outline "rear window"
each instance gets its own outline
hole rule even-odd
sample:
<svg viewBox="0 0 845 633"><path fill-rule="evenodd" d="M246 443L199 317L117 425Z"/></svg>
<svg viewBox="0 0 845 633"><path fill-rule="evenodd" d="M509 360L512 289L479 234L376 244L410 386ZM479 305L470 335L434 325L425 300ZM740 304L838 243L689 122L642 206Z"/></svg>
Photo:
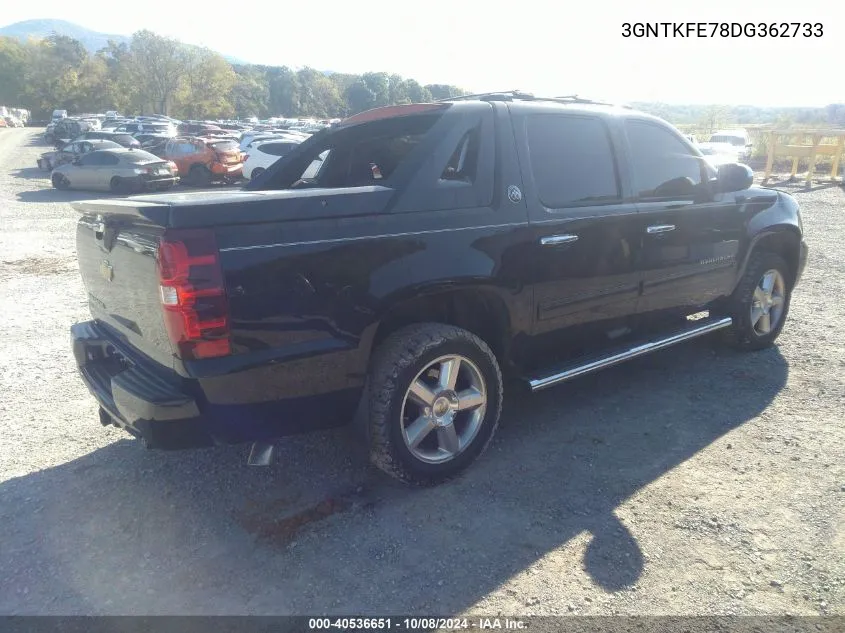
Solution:
<svg viewBox="0 0 845 633"><path fill-rule="evenodd" d="M728 143L735 146L745 146L745 140L743 137L730 135L714 135L710 137L710 142L719 143Z"/></svg>
<svg viewBox="0 0 845 633"><path fill-rule="evenodd" d="M216 151L234 151L239 149L239 146L237 142L229 140L223 141L212 141L207 144Z"/></svg>
<svg viewBox="0 0 845 633"><path fill-rule="evenodd" d="M127 163L143 163L151 161L161 161L162 159L148 152L140 150L133 150L123 154Z"/></svg>
<svg viewBox="0 0 845 633"><path fill-rule="evenodd" d="M274 175L270 182L259 187L273 189L310 187L340 188L384 184L411 155L442 115L442 111L435 114L420 114L385 118L331 131L317 143L308 142L304 150L301 145L296 151L294 160L287 162L281 171Z"/></svg>
<svg viewBox="0 0 845 633"><path fill-rule="evenodd" d="M548 208L558 208L606 203L618 200L620 196L614 160L607 130L603 122L596 117L552 114L531 115L527 120L527 131L531 169L541 202Z"/></svg>

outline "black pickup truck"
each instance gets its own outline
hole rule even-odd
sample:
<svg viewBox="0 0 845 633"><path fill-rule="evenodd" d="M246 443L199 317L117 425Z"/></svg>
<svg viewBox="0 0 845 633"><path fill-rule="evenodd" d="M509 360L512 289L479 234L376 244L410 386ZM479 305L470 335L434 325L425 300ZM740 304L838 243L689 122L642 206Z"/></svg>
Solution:
<svg viewBox="0 0 845 633"><path fill-rule="evenodd" d="M153 449L253 442L250 463L267 464L275 437L357 421L376 466L408 482L436 483L456 474L481 454L496 430L503 396L503 373L536 390L717 330L738 347L752 351L772 345L784 325L792 292L805 266L807 254L798 205L788 194L753 185L751 169L735 163L714 170L675 128L654 117L625 108L574 98L545 99L517 93L494 93L440 102L381 108L362 113L311 137L241 190L139 196L78 202L77 254L93 320L72 326L73 351L83 379L99 403L101 423L121 426Z"/></svg>

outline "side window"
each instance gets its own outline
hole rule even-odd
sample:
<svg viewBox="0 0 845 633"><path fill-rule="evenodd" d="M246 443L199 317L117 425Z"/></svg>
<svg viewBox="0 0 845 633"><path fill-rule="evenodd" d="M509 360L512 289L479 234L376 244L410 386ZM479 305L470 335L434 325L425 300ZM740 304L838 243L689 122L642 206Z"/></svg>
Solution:
<svg viewBox="0 0 845 633"><path fill-rule="evenodd" d="M597 117L551 114L539 114L528 117L526 126L531 168L540 201L548 208L560 208L608 203L619 200L621 196L614 158L608 133L604 123Z"/></svg>
<svg viewBox="0 0 845 633"><path fill-rule="evenodd" d="M111 153L102 153L100 159L100 164L105 165L117 165L119 162L119 158Z"/></svg>
<svg viewBox="0 0 845 633"><path fill-rule="evenodd" d="M640 199L681 198L694 196L699 192L705 170L702 160L692 152L680 138L664 127L648 122L629 120L625 123L627 137L630 144L634 191Z"/></svg>
<svg viewBox="0 0 845 633"><path fill-rule="evenodd" d="M312 179L317 177L328 157L330 150L325 150L318 155L309 165L304 171L301 177L303 179Z"/></svg>
<svg viewBox="0 0 845 633"><path fill-rule="evenodd" d="M100 161L100 154L96 153L89 153L81 158L78 165L89 166L102 164Z"/></svg>
<svg viewBox="0 0 845 633"><path fill-rule="evenodd" d="M480 125L466 133L460 140L441 176L441 180L465 182L471 184L476 180L481 127Z"/></svg>

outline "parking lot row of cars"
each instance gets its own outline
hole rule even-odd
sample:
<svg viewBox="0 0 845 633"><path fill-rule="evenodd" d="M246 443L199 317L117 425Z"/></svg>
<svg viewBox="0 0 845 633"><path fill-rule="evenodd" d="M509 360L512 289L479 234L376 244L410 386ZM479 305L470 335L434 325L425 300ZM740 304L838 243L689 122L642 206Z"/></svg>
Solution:
<svg viewBox="0 0 845 633"><path fill-rule="evenodd" d="M45 139L54 143L55 149L40 156L37 162L40 169L51 172L51 183L57 188L109 190L117 192L167 189L181 182L193 186L204 187L216 182L232 183L256 177L313 133L336 122L280 119L264 121L180 121L162 116L124 118L114 112L98 115L67 116L65 111L56 111L45 132Z"/></svg>

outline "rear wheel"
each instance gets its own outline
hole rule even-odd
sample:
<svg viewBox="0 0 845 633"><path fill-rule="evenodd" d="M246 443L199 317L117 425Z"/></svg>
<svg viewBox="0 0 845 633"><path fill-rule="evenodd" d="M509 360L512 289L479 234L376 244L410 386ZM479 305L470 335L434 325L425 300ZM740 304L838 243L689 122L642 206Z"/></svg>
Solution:
<svg viewBox="0 0 845 633"><path fill-rule="evenodd" d="M53 174L51 179L53 185L55 189L65 190L69 188L70 184L67 178L62 174Z"/></svg>
<svg viewBox="0 0 845 633"><path fill-rule="evenodd" d="M742 279L730 299L729 312L733 319L733 325L729 332L729 341L736 347L743 350L757 350L766 348L772 345L780 333L784 325L790 304L792 280L785 260L774 252L760 251L752 255Z"/></svg>
<svg viewBox="0 0 845 633"><path fill-rule="evenodd" d="M367 421L370 456L375 465L390 475L407 482L422 485L436 484L455 476L481 455L494 435L500 417L502 398L502 376L494 354L482 340L466 330L445 324L428 323L409 326L390 335L376 351L368 385Z"/></svg>
<svg viewBox="0 0 845 633"><path fill-rule="evenodd" d="M191 167L189 174L189 181L192 186L202 187L209 186L212 181L212 174L205 166L199 165L195 165Z"/></svg>
<svg viewBox="0 0 845 633"><path fill-rule="evenodd" d="M259 178L265 171L265 169L260 167L252 170L250 178L250 180L253 180Z"/></svg>
<svg viewBox="0 0 845 633"><path fill-rule="evenodd" d="M123 180L119 177L116 176L111 179L110 184L110 191L117 193L123 191L124 187Z"/></svg>

